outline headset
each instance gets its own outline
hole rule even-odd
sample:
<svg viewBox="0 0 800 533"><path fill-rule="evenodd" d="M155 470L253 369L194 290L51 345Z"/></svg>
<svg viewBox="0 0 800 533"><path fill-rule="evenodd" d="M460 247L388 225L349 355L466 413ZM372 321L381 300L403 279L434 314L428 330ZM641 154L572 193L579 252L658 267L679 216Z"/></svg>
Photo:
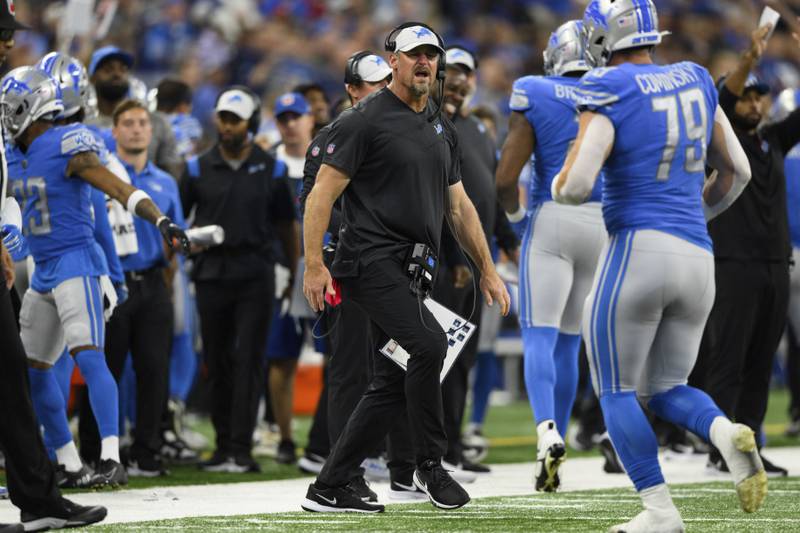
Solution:
<svg viewBox="0 0 800 533"><path fill-rule="evenodd" d="M410 27L419 26L427 29L432 32L435 36L441 49L444 50L445 46L442 37L431 27L425 23L417 22L406 22L396 27L390 31L385 40L384 45L385 51L389 52L396 53L396 35L402 30ZM446 55L444 51L438 53L439 57L437 64L437 68L435 77L438 82L439 90L438 100L435 112L428 118L428 122L432 122L440 116L444 97L444 83L446 75Z"/></svg>
<svg viewBox="0 0 800 533"><path fill-rule="evenodd" d="M226 93L234 90L238 90L244 92L251 98L254 108L254 110L251 116L248 120L248 131L254 135L257 134L260 126L261 118L261 99L253 90L246 86L242 85L231 85L220 92L215 101L214 107L216 107L221 97Z"/></svg>
<svg viewBox="0 0 800 533"><path fill-rule="evenodd" d="M366 50L357 52L349 57L346 63L345 70L344 83L352 85L360 85L363 81L361 77L358 73L358 63L364 58L374 54L370 51Z"/></svg>

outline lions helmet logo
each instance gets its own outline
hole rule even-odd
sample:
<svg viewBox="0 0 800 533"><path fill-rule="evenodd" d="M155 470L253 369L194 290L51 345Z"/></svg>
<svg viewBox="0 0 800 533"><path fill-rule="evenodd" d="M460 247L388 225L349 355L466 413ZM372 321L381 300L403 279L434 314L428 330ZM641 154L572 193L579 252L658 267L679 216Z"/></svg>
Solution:
<svg viewBox="0 0 800 533"><path fill-rule="evenodd" d="M6 0L7 2L8 9L9 13L13 16L15 16L15 7L14 0Z"/></svg>

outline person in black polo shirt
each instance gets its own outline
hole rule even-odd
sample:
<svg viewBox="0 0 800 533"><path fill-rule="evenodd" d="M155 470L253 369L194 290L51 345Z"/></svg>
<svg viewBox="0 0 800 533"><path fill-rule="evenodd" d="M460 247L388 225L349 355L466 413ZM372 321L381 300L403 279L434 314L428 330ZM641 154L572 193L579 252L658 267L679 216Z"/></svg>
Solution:
<svg viewBox="0 0 800 533"><path fill-rule="evenodd" d="M788 306L789 264L792 253L788 229L784 167L784 156L800 139L800 111L794 111L783 120L761 127L769 88L750 73L766 47L767 26L753 32L751 47L742 56L736 68L719 85L719 104L728 117L750 163L752 174L751 182L730 208L709 223L709 232L713 242L715 261L716 296L714 306L708 320L704 341L692 381L704 378L704 388L727 415L753 429L763 442L761 428L767 408L770 379L775 353L785 326ZM727 467L717 450L713 449L708 465L727 472ZM766 472L772 475L788 475L785 470L762 458Z"/></svg>
<svg viewBox="0 0 800 533"><path fill-rule="evenodd" d="M274 270L271 247L276 235L281 242L289 265L297 265L299 249L299 234L292 195L286 180L286 167L253 143L252 138L258 128L260 102L253 92L244 87L234 86L223 91L217 99L215 118L219 139L216 145L198 158L190 158L180 184L182 204L187 215L195 209L194 222L196 226L221 225L225 232L224 244L198 253L192 275L195 281L205 360L211 387L212 422L216 433L216 449L210 460L199 465L206 471L244 472L261 470L250 454L263 375L263 356L271 317L274 294Z"/></svg>
<svg viewBox="0 0 800 533"><path fill-rule="evenodd" d="M313 309L323 310L325 296L334 294L332 273L340 285L342 298L354 301L369 317L377 346L393 338L411 354L406 373L382 355L373 352L376 373L302 505L305 510L337 512L347 511L380 512L384 506L364 502L346 487L350 473L383 438L406 406L417 463L414 482L438 508L451 509L465 505L470 497L440 465L446 447L439 376L449 341L421 300L428 287L413 283L406 272L416 250L429 250L436 256L445 215L480 270L482 291L490 304L496 300L506 314L510 298L494 267L476 211L460 184L459 149L453 124L440 114L428 97L435 78L443 79L444 41L428 27L416 22L395 27L385 42L393 77L390 84L345 112L333 123L324 151L326 155L306 204L304 227L306 267L303 290ZM331 272L322 264L322 243L334 201L343 194L342 226Z"/></svg>

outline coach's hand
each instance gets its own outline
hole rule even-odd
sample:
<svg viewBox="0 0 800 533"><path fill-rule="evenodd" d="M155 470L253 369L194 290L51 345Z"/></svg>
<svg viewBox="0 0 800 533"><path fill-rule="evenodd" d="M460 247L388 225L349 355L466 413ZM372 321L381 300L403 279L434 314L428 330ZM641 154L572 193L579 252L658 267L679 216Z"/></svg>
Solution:
<svg viewBox="0 0 800 533"><path fill-rule="evenodd" d="M492 306L495 300L500 304L502 315L505 316L508 314L510 307L510 296L503 282L493 267L488 271L483 273L480 282L480 288L485 300L489 306Z"/></svg>
<svg viewBox="0 0 800 533"><path fill-rule="evenodd" d="M304 275L303 290L304 294L312 309L316 312L320 312L324 310L325 302L324 298L326 292L331 295L335 295L332 278L327 268L321 262L314 264L307 264Z"/></svg>

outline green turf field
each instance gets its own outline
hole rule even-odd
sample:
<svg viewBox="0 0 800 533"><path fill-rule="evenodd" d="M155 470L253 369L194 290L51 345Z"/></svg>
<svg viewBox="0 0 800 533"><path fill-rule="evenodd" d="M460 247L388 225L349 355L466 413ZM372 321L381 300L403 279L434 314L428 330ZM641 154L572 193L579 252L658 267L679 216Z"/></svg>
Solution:
<svg viewBox="0 0 800 533"><path fill-rule="evenodd" d="M177 530L190 532L255 531L303 532L320 531L393 531L458 532L476 531L487 532L598 532L632 517L641 509L639 499L632 489L611 489L579 492L476 499L466 507L452 512L437 511L429 504L389 506L383 515L325 515L302 512L251 516L194 518L91 527L92 532L160 531ZM726 482L675 486L671 488L674 499L682 514L689 532L800 532L800 478L770 480L770 492L762 509L756 513L748 515L739 510L733 488Z"/></svg>

